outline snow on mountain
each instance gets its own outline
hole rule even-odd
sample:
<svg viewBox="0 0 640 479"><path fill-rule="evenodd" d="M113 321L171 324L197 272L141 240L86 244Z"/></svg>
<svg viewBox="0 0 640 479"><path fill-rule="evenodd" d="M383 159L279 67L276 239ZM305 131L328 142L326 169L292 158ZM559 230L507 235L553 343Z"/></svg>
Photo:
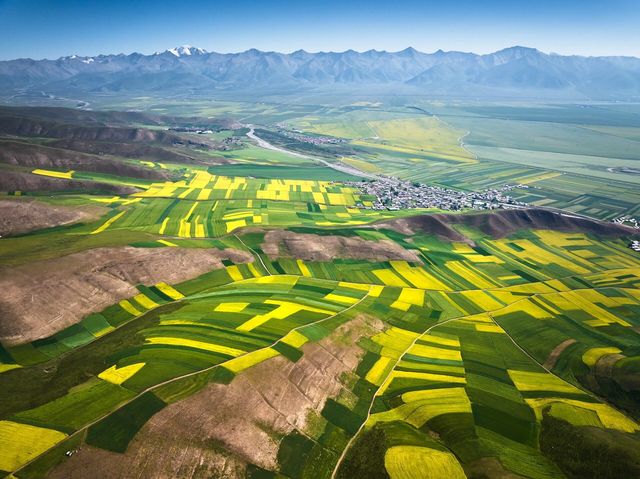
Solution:
<svg viewBox="0 0 640 479"><path fill-rule="evenodd" d="M66 95L79 91L99 92L168 92L181 90L198 91L255 89L257 85L283 89L302 88L336 84L353 85L387 85L388 89L406 88L440 94L503 96L525 93L542 97L579 97L605 99L640 98L640 59L631 57L588 57L549 55L532 48L518 46L483 55L459 52L423 53L411 48L396 52L370 50L360 53L354 51L309 53L301 50L288 54L251 49L244 52L221 54L188 45L183 45L150 55L138 53L110 55L61 57L57 60L40 60L20 59L0 62L0 93L31 89L35 91L50 90Z"/></svg>
<svg viewBox="0 0 640 479"><path fill-rule="evenodd" d="M184 45L172 48L165 51L172 54L178 57L184 56L199 55L205 54L208 52L206 50L188 45Z"/></svg>

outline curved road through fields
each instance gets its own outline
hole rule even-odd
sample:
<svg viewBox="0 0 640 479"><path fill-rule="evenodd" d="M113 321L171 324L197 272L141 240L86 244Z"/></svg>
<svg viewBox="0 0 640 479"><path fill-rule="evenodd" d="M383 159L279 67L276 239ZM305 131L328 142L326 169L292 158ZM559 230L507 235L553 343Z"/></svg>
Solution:
<svg viewBox="0 0 640 479"><path fill-rule="evenodd" d="M337 163L332 163L320 158L288 150L274 145L261 138L256 135L254 126L249 124L250 125L245 125L249 130L246 135L247 137L256 142L259 147L301 158L309 159L322 164L328 167L341 172L357 176L373 179L378 179L379 177L370 173L364 172L354 167Z"/></svg>

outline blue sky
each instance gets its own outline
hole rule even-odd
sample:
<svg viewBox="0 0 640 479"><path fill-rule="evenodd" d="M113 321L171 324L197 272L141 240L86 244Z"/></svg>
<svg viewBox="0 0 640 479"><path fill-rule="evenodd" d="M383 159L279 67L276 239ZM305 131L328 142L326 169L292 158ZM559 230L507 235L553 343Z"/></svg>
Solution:
<svg viewBox="0 0 640 479"><path fill-rule="evenodd" d="M72 0L0 0L0 59L24 58L56 58L68 54L91 55L102 53L151 53L186 43L219 52L235 52L253 48L290 52L300 48L310 51L330 51L381 49L396 51L411 45L421 51L458 50L485 53L515 45L532 46L546 52L587 55L640 55L640 0L520 0L358 1L262 1L228 0L224 1Z"/></svg>

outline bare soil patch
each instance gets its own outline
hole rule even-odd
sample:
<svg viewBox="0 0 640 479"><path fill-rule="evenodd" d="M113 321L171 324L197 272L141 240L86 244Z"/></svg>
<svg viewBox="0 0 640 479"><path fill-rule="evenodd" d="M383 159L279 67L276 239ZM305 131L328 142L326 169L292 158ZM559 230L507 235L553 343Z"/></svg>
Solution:
<svg viewBox="0 0 640 479"><path fill-rule="evenodd" d="M3 293L0 297L0 341L6 345L14 345L49 336L79 321L87 315L138 293L134 285L141 284L152 285L162 281L172 284L198 276L213 269L223 268L222 259L245 263L253 260L250 254L237 250L117 247L113 248L99 248L49 260L35 262L15 267L0 267L0 289Z"/></svg>
<svg viewBox="0 0 640 479"><path fill-rule="evenodd" d="M464 467L468 477L500 479L524 479L524 477L507 470L497 458L491 457L484 457L473 462L466 467Z"/></svg>
<svg viewBox="0 0 640 479"><path fill-rule="evenodd" d="M557 361L560 356L566 349L566 348L575 343L577 343L575 339L571 338L564 341L557 345L549 354L543 365L546 369L553 369Z"/></svg>
<svg viewBox="0 0 640 479"><path fill-rule="evenodd" d="M59 178L47 177L24 172L2 171L0 174L0 192L20 191L25 192L55 191L76 192L102 192L110 194L123 195L127 195L139 192L138 188L127 186L107 183Z"/></svg>
<svg viewBox="0 0 640 479"><path fill-rule="evenodd" d="M521 229L546 229L559 231L591 233L602 236L623 236L633 234L638 234L636 230L628 227L612 223L563 214L543 209L529 208L517 210L501 210L487 214L473 215L450 215L451 220L479 229L484 233L496 238L507 236Z"/></svg>
<svg viewBox="0 0 640 479"><path fill-rule="evenodd" d="M172 175L168 170L156 169L151 169L103 156L102 151L98 151L102 155L92 155L69 150L16 141L0 141L0 162L12 165L33 168L49 168L65 170L75 170L104 173L127 177L140 178L162 181L168 180Z"/></svg>
<svg viewBox="0 0 640 479"><path fill-rule="evenodd" d="M621 354L616 353L612 354L607 354L598 359L595 365L595 372L597 376L608 377L612 377L614 368L616 363L626 357Z"/></svg>
<svg viewBox="0 0 640 479"><path fill-rule="evenodd" d="M421 215L417 216L396 219L375 224L373 228L389 228L406 235L411 235L420 232L434 235L447 240L459 242L468 241L467 238L452 228L449 223L449 217L446 215Z"/></svg>
<svg viewBox="0 0 640 479"><path fill-rule="evenodd" d="M465 214L445 214L423 215L387 221L375 224L375 228L390 228L408 235L419 232L436 235L442 238L452 241L471 241L454 229L454 225L462 225L474 228L489 236L496 238L504 237L522 229L542 229L571 232L583 232L608 237L619 237L633 235L638 235L638 231L622 225L575 216L537 208L525 208L527 209L499 210L488 212Z"/></svg>
<svg viewBox="0 0 640 479"><path fill-rule="evenodd" d="M360 238L337 236L321 236L313 234L301 234L283 230L271 230L265 235L264 242L261 247L270 259L276 259L281 256L295 258L310 261L330 261L335 258L356 259L362 259L375 261L402 260L417 262L421 261L415 252L406 250L397 244L389 240L371 241Z"/></svg>
<svg viewBox="0 0 640 479"><path fill-rule="evenodd" d="M69 224L84 221L92 221L105 214L106 209L98 206L88 206L83 208L52 205L30 199L26 200L0 200L0 236L4 237L14 234L18 234L40 229Z"/></svg>

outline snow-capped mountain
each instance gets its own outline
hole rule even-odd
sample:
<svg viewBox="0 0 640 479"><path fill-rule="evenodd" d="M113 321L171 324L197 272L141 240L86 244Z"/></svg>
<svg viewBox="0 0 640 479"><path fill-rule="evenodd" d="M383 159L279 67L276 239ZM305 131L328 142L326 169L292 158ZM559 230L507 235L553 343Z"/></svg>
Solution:
<svg viewBox="0 0 640 479"><path fill-rule="evenodd" d="M52 60L20 59L0 62L0 96L11 96L16 93L44 91L62 96L131 92L146 94L206 95L211 91L292 92L302 89L339 85L343 88L352 87L360 91L369 86L394 92L401 88L409 92L439 95L472 96L506 96L518 98L523 95L541 97L607 99L640 99L640 59L633 57L588 57L547 54L532 48L514 47L483 55L471 53L437 51L433 53L424 53L411 48L396 52L374 50L312 53L301 50L288 54L251 49L244 52L222 54L187 45L148 55L137 53L85 57L74 55Z"/></svg>
<svg viewBox="0 0 640 479"><path fill-rule="evenodd" d="M207 51L201 48L194 47L190 45L181 45L183 46L176 47L166 50L166 52L170 53L178 57L196 55L203 55L207 53Z"/></svg>

